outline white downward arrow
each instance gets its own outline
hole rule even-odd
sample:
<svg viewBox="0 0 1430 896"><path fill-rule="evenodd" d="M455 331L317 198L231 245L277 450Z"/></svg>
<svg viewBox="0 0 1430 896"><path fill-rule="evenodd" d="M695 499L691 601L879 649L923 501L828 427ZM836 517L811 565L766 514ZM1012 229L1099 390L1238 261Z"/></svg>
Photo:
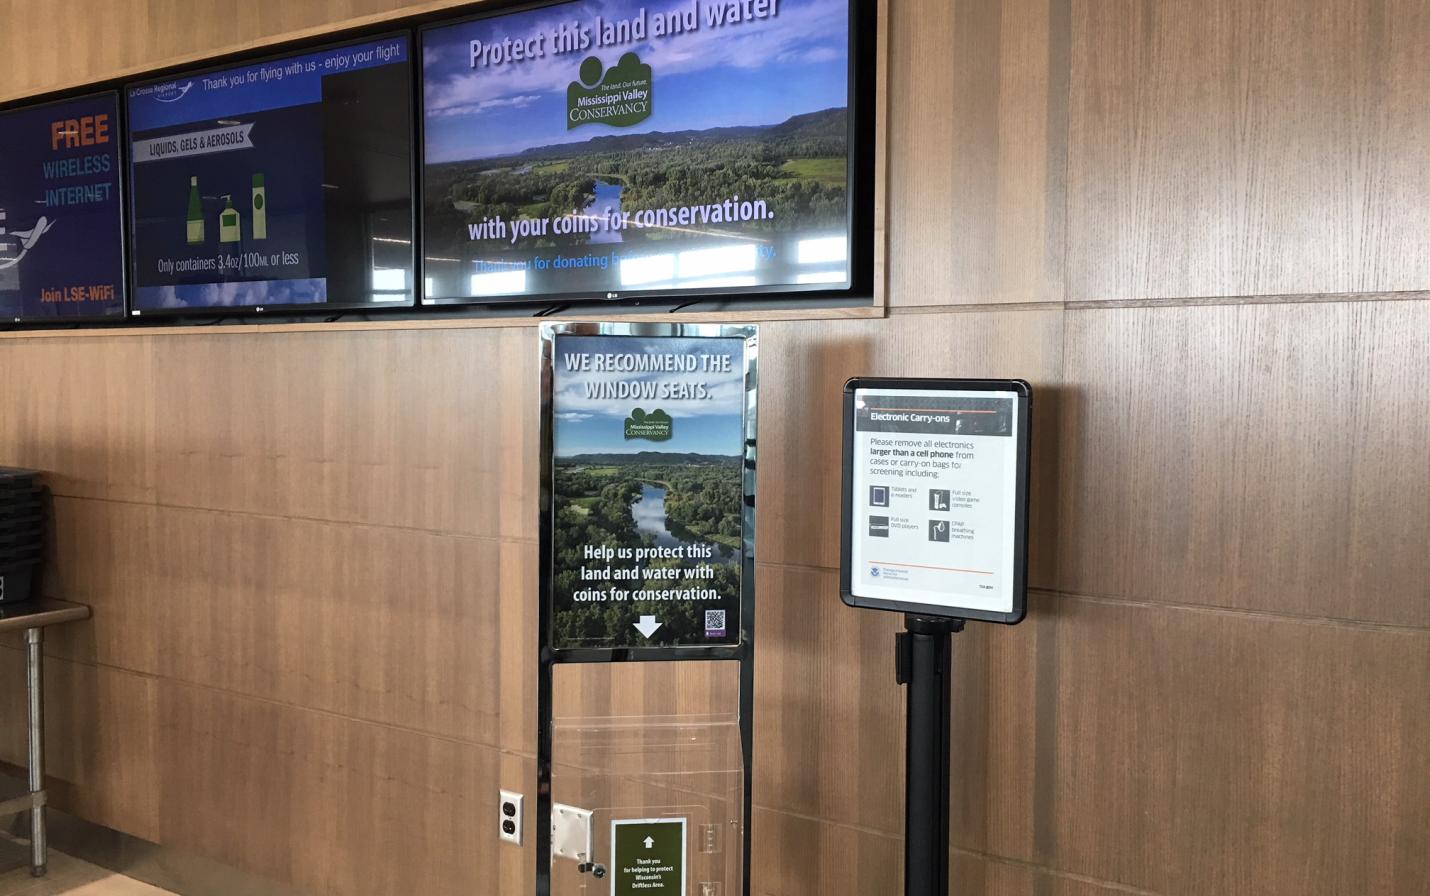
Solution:
<svg viewBox="0 0 1430 896"><path fill-rule="evenodd" d="M648 836L644 841L644 846L648 849L652 848L654 843L653 838Z"/></svg>
<svg viewBox="0 0 1430 896"><path fill-rule="evenodd" d="M663 624L656 620L654 616L648 615L640 616L640 621L633 626L648 640Z"/></svg>

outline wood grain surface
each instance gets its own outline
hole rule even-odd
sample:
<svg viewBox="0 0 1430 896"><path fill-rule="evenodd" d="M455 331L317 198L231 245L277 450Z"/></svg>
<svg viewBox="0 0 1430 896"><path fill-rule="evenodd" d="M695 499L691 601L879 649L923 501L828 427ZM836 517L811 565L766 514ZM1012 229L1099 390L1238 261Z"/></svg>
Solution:
<svg viewBox="0 0 1430 896"><path fill-rule="evenodd" d="M1430 59L1423 51L1430 11L1421 0L1203 0L1185 3L1079 0L1073 4L1068 157L1068 296L1081 300L1305 294L1422 290L1430 283L1429 223L1420 211L1430 200L1430 150L1423 96L1430 83Z"/></svg>
<svg viewBox="0 0 1430 896"><path fill-rule="evenodd" d="M1080 377L1062 406L1063 467L1059 530L1062 587L1073 592L1430 627L1430 416L1425 411L1430 385L1430 302L1398 301L1068 311L1066 359Z"/></svg>
<svg viewBox="0 0 1430 896"><path fill-rule="evenodd" d="M762 896L883 896L901 890L903 710L891 663L896 616L847 610L837 600L840 389L850 375L1021 376L1035 384L1030 619L1018 628L972 627L955 640L952 860L958 891L993 896L1323 896L1430 893L1430 548L1430 303L1426 224L1430 8L1417 0L1192 0L1186 3L890 0L886 5L888 318L807 320L762 316L754 888ZM44 468L58 497L50 593L93 604L95 616L49 637L52 798L83 817L323 895L530 893L534 857L495 838L496 788L533 792L537 465L535 331L525 321L435 323L25 336L0 340L0 463ZM0 51L16 71L0 95L32 92L437 5L368 0L260 4L120 2L83 10L69 1L6 7ZM563 669L556 704L562 717L731 710L729 667ZM0 691L0 760L23 757L21 693ZM18 680L22 657L12 636L0 662Z"/></svg>

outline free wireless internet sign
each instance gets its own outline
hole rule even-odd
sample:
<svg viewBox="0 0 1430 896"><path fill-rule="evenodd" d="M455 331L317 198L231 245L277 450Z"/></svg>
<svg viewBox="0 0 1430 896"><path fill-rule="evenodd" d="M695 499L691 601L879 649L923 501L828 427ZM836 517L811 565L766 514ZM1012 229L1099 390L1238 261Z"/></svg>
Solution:
<svg viewBox="0 0 1430 896"><path fill-rule="evenodd" d="M841 593L847 604L916 614L1017 623L1025 614L1030 386L1019 380L888 379L851 379L845 389Z"/></svg>

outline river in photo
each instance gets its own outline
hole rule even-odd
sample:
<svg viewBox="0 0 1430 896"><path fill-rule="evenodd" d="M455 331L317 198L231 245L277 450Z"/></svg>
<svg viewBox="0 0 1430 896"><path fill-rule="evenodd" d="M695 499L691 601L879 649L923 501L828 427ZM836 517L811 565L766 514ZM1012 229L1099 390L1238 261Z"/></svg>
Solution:
<svg viewBox="0 0 1430 896"><path fill-rule="evenodd" d="M622 210L622 196L625 185L608 183L597 179L594 183L594 198L583 211L585 215L598 218L604 221L614 217L618 218ZM603 229L589 236L588 240L589 244L606 244L623 242L622 231L611 229Z"/></svg>
<svg viewBox="0 0 1430 896"><path fill-rule="evenodd" d="M689 541L680 538L668 529L665 506L666 488L650 482L641 482L641 496L631 504L632 515L640 533L654 536L656 546L667 548L700 544L707 544L714 548L713 560L731 560L735 552L730 548L717 542Z"/></svg>

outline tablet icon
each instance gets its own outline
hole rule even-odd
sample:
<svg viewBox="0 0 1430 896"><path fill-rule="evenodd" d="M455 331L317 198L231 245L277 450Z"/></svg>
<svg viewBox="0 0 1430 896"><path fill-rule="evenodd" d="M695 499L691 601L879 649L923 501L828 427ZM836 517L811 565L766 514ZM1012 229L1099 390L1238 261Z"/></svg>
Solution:
<svg viewBox="0 0 1430 896"><path fill-rule="evenodd" d="M885 507L889 506L889 490L887 486L874 485L869 487L869 502L871 506L880 507Z"/></svg>
<svg viewBox="0 0 1430 896"><path fill-rule="evenodd" d="M945 520L930 520L928 540L932 542L941 542L946 543L950 541L950 531L949 522Z"/></svg>
<svg viewBox="0 0 1430 896"><path fill-rule="evenodd" d="M929 509L932 511L948 511L950 508L951 497L950 490L936 489L929 489Z"/></svg>

